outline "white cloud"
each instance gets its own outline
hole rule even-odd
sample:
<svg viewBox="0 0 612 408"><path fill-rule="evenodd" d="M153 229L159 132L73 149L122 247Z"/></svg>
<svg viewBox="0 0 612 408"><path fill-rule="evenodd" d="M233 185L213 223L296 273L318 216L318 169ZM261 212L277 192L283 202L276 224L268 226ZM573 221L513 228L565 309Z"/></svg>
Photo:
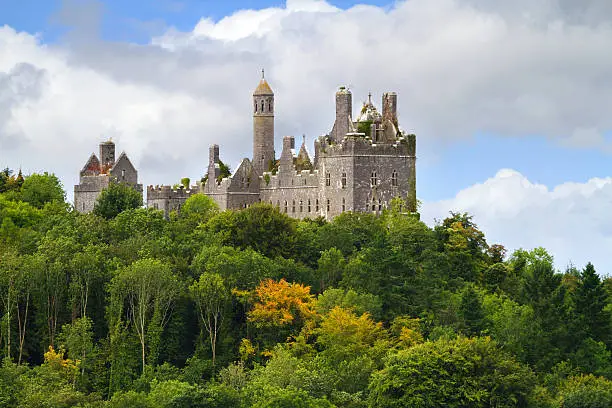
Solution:
<svg viewBox="0 0 612 408"><path fill-rule="evenodd" d="M235 167L241 157L251 155L251 95L263 66L277 97L277 150L282 136L306 134L309 140L331 129L334 115L333 94L338 85L350 85L354 92L355 111L371 89L378 100L382 91L398 91L400 125L433 144L485 132L507 136L542 135L579 147L597 147L603 139L596 134L612 129L608 107L612 105L612 58L609 53L612 31L608 18L612 11L605 0L589 2L579 8L566 0L551 0L534 5L523 0L513 3L476 0L403 0L390 7L357 6L342 11L321 0L289 0L285 7L240 11L215 23L205 16L189 33L172 30L144 45L95 41L89 34L79 42L78 26L68 42L45 46L35 34L19 33L7 26L0 28L0 165L21 166L27 171L51 170L60 175L69 193L77 179L77 173L103 136L112 136L121 150L126 150L138 168L144 184L174 183L184 176L199 177L206 170L208 145L219 142L223 159Z"/></svg>
<svg viewBox="0 0 612 408"><path fill-rule="evenodd" d="M612 247L612 218L609 214L612 203L612 178L593 178L584 183L564 183L551 190L544 186L530 181L517 171L502 168L494 177L460 191L454 198L438 202L424 203L422 211L422 219L430 225L434 225L434 219L440 220L449 215L449 211L467 212L473 215L476 223L485 234L489 243L500 243L510 250L521 248L530 249L541 246L547 249L554 255L557 268L564 269L570 262L581 269L589 261L593 263L600 274L612 275L612 260L609 252Z"/></svg>

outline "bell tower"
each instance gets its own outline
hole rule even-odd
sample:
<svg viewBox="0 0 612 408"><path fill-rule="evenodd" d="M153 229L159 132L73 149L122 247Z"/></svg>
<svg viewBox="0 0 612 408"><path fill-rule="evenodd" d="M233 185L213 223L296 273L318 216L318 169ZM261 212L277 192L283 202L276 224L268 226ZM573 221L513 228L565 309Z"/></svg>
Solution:
<svg viewBox="0 0 612 408"><path fill-rule="evenodd" d="M253 94L253 158L252 162L254 167L260 175L269 169L271 162L275 161L274 140L274 94L266 80L264 74L264 70L262 70L262 78Z"/></svg>

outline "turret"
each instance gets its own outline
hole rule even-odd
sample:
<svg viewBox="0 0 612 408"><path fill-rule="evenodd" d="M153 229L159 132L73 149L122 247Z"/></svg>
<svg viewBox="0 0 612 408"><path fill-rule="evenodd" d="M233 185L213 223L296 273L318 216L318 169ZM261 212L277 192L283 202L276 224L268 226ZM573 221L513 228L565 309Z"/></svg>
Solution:
<svg viewBox="0 0 612 408"><path fill-rule="evenodd" d="M209 154L208 177L208 182L212 184L218 178L220 174L219 157L219 145L214 144L209 147Z"/></svg>
<svg viewBox="0 0 612 408"><path fill-rule="evenodd" d="M382 101L382 107L383 111L382 116L383 123L388 120L392 122L396 129L398 128L397 109L397 94L394 92L388 92L383 94Z"/></svg>
<svg viewBox="0 0 612 408"><path fill-rule="evenodd" d="M262 71L262 79L253 94L253 111L253 166L259 175L268 170L275 160L274 141L274 93L265 79L263 69Z"/></svg>
<svg viewBox="0 0 612 408"><path fill-rule="evenodd" d="M110 140L103 142L99 145L100 156L99 158L101 167L105 168L109 168L113 166L115 162L115 144Z"/></svg>
<svg viewBox="0 0 612 408"><path fill-rule="evenodd" d="M339 142L343 140L347 133L353 132L352 125L352 95L350 91L344 87L341 87L336 93L336 117L333 129L332 130L331 137L335 142Z"/></svg>

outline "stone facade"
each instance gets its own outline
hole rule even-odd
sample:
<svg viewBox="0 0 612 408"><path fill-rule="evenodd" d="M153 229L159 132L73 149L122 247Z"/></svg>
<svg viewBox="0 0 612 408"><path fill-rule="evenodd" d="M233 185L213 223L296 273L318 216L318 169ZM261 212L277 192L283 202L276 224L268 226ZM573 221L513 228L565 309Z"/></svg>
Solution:
<svg viewBox="0 0 612 408"><path fill-rule="evenodd" d="M283 212L294 218L315 218L320 216L330 219L346 211L379 213L388 207L393 198L400 197L406 201L406 211L416 212L416 136L400 131L397 115L397 94L393 92L383 94L381 115L370 98L363 105L359 114L353 121L352 93L342 86L336 93L336 117L330 133L320 137L314 142L314 159L310 158L304 141L296 154L295 137L284 136L280 159L276 162L274 146L274 94L264 77L253 94L253 159L244 158L235 173L229 177L221 178L219 145L211 145L209 152L209 162L205 183L187 190L173 190L169 187L148 187L147 206L167 211L178 208L190 195L200 192L212 197L222 210L244 208L258 202L266 202L276 206Z"/></svg>
<svg viewBox="0 0 612 408"><path fill-rule="evenodd" d="M115 144L111 141L104 141L99 146L99 153L100 159L94 154L92 154L81 171L80 176L79 184L74 186L74 208L78 211L84 213L91 212L102 190L108 187L111 182L119 182L131 185L142 194L143 190L143 186L138 183L138 173L125 153L122 153L116 161L115 158Z"/></svg>

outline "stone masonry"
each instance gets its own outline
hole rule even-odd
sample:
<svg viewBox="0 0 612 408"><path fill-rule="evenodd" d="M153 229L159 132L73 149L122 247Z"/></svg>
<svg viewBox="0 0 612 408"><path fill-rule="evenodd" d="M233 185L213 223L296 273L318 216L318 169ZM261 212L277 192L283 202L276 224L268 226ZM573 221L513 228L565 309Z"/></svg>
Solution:
<svg viewBox="0 0 612 408"><path fill-rule="evenodd" d="M354 121L351 92L342 86L336 93L336 117L330 133L319 137L314 144L314 159L311 160L304 141L297 152L293 135L284 137L280 158L276 161L274 145L274 93L263 76L253 95L253 159L244 158L232 176L221 178L219 145L210 146L209 161L205 183L186 189L173 189L168 186L149 186L147 190L147 206L163 210L167 216L169 211L178 210L187 198L196 193L203 193L214 199L222 210L245 208L257 202L268 202L293 218L315 218L320 216L329 219L347 211L379 213L388 207L393 198L400 197L404 200L407 212L416 212L416 136L400 130L397 115L397 93L383 93L381 115L368 97Z"/></svg>
<svg viewBox="0 0 612 408"><path fill-rule="evenodd" d="M116 182L129 184L142 194L143 190L143 186L138 183L138 175L136 170L127 156L124 152L115 161L115 145L111 140L100 143L99 148L99 158L94 154L92 154L81 171L79 184L74 186L74 206L77 211L84 213L91 212L102 190L108 187L111 182Z"/></svg>

